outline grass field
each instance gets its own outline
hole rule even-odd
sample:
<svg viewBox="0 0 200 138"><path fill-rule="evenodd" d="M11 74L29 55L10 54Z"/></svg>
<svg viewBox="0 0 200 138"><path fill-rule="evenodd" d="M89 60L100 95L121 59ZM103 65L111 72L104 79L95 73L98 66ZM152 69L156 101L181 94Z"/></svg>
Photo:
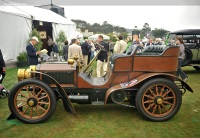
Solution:
<svg viewBox="0 0 200 138"><path fill-rule="evenodd" d="M35 137L33 138L42 137L70 137L74 138L78 137L82 138L88 138L92 137L97 138L103 138L117 137L121 138L125 137L142 138L150 137L157 138L196 138L200 137L200 72L196 71L191 67L183 67L184 71L186 72L189 77L188 83L194 91L194 93L187 92L183 97L182 106L180 110L177 115L170 120L166 122L152 122L144 120L138 113L135 109L130 108L117 105L114 104L110 105L83 105L73 104L77 113L77 117L75 117L64 110L63 106L61 101L58 101L57 106L56 112L54 114L47 122L39 124L26 124L22 123L17 120L12 120L8 121L6 120L10 113L8 105L7 99L0 99L0 138L19 137ZM14 84L17 80L16 73L17 75L17 68L13 68L11 69L7 69L7 74L3 84L10 90Z"/></svg>

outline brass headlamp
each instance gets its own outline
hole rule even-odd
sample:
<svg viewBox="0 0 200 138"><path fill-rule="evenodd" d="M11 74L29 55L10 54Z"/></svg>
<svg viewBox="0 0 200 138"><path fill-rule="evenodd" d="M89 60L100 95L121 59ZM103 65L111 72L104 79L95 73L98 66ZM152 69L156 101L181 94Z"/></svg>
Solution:
<svg viewBox="0 0 200 138"><path fill-rule="evenodd" d="M35 74L30 72L32 71L36 71L36 66L35 65L31 65L30 68L25 70L26 69L18 69L17 78L18 76L18 81L22 81L21 80L35 77Z"/></svg>

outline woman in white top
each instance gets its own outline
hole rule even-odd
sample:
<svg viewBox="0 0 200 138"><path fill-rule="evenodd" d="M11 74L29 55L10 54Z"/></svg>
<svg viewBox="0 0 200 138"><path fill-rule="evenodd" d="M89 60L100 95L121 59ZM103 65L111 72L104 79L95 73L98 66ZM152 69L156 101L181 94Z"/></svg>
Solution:
<svg viewBox="0 0 200 138"><path fill-rule="evenodd" d="M184 43L182 37L176 37L176 45L180 47L180 50L178 58L178 65L177 74L177 78L180 74L180 76L182 79L182 80L186 82L188 78L188 77L183 71L181 68L182 65L185 57L185 50Z"/></svg>
<svg viewBox="0 0 200 138"><path fill-rule="evenodd" d="M93 42L91 40L89 43L91 47L90 51L91 49L91 54L90 59L91 61L94 57L95 47Z"/></svg>

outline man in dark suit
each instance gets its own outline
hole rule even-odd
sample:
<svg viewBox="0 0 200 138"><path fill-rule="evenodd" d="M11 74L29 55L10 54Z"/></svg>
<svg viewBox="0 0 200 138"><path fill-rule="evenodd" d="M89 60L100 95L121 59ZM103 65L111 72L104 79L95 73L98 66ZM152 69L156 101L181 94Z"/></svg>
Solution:
<svg viewBox="0 0 200 138"><path fill-rule="evenodd" d="M41 52L37 52L35 46L39 41L37 37L33 36L31 39L30 43L26 46L26 49L28 57L28 64L31 65L37 65L38 63L38 56L40 53Z"/></svg>
<svg viewBox="0 0 200 138"><path fill-rule="evenodd" d="M5 76L5 67L6 67L3 57L1 50L0 48L0 76L1 74L0 79L0 84L1 84Z"/></svg>
<svg viewBox="0 0 200 138"><path fill-rule="evenodd" d="M149 41L146 45L146 46L150 46L154 45L153 39L149 39Z"/></svg>
<svg viewBox="0 0 200 138"><path fill-rule="evenodd" d="M109 47L108 43L107 43L103 41L103 37L104 36L100 35L99 34L97 42L102 46L103 46L103 48L97 57L97 77L101 77L101 73L100 73L101 71L102 66L103 68L104 74L102 75L105 75L107 71L107 64L108 64L107 62Z"/></svg>
<svg viewBox="0 0 200 138"><path fill-rule="evenodd" d="M68 59L68 49L69 47L67 39L65 42L65 46L63 48L63 57L66 62Z"/></svg>
<svg viewBox="0 0 200 138"><path fill-rule="evenodd" d="M85 39L85 42L81 44L81 46L83 57L83 62L85 66L87 65L88 61L88 57L90 50L90 46L87 39Z"/></svg>

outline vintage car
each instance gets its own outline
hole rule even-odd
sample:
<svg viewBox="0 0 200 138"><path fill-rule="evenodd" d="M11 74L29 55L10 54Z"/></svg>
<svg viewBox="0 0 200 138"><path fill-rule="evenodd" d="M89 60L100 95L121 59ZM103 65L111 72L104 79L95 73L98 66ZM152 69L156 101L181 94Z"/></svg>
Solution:
<svg viewBox="0 0 200 138"><path fill-rule="evenodd" d="M200 70L200 29L188 29L184 30L181 30L168 33L172 36L171 37L181 36L183 39L185 43L184 45L185 47L185 59L183 65L184 66L193 66L196 70Z"/></svg>
<svg viewBox="0 0 200 138"><path fill-rule="evenodd" d="M46 121L52 116L56 109L57 100L62 99L65 110L70 113L77 115L72 103L87 104L92 104L92 105L113 103L133 108L135 107L142 116L148 120L153 121L166 121L176 115L180 108L182 103L182 96L187 90L193 92L189 85L175 76L177 67L179 47L175 46L150 46L152 47L147 47L140 53L136 52L137 47L134 47L131 53L123 54L114 54L110 56L109 60L107 73L101 77L92 77L92 71L94 70L87 71L99 53L95 57L85 69L80 69L80 63L77 56L68 60L68 63L64 62L47 62L36 66L32 66L28 69L18 69L18 78L19 82L14 85L9 94L8 100L10 111L12 116L26 123L38 123Z"/></svg>

